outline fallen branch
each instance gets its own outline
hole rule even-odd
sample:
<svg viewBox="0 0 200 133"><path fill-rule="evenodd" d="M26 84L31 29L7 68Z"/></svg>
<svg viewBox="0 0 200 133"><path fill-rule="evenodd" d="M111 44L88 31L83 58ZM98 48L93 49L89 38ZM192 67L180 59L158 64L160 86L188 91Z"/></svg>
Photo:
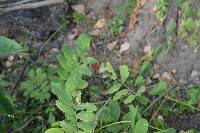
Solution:
<svg viewBox="0 0 200 133"><path fill-rule="evenodd" d="M51 5L64 3L64 0L46 0L44 1L32 3L29 3L17 5L12 7L5 8L1 8L0 11L0 15L2 15L9 12L14 11L20 10L33 9L46 6L50 6Z"/></svg>
<svg viewBox="0 0 200 133"><path fill-rule="evenodd" d="M105 103L102 107L98 112L96 116L95 123L94 121L94 126L92 132L93 133L95 132L96 125L98 124L98 120L101 113L105 107L109 102L111 100L111 96Z"/></svg>
<svg viewBox="0 0 200 133"><path fill-rule="evenodd" d="M10 7L13 6L27 3L32 1L34 0L23 0L13 3L10 4L0 5L0 8ZM0 2L1 2L1 1L0 0Z"/></svg>

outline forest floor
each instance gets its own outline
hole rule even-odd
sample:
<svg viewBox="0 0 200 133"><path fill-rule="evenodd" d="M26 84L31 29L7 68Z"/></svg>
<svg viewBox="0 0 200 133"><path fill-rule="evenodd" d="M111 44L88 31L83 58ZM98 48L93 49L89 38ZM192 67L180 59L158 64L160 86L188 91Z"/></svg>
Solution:
<svg viewBox="0 0 200 133"><path fill-rule="evenodd" d="M19 99L22 105L31 102L26 99L25 103L18 97L22 94L17 88L25 78L26 69L31 68L36 65L42 67L51 64L56 64L55 54L60 53L63 44L66 44L73 48L76 46L76 40L80 33L87 33L92 39L91 49L87 54L97 59L99 63L110 61L116 71L119 71L120 65L126 64L131 70L133 76L138 75L138 71L141 67L144 59L146 57L159 47L162 47L154 61L150 61L151 69L145 76L151 86L158 81L162 80L171 86L176 86L176 97L188 101L188 91L192 88L198 88L200 85L200 68L199 33L196 38L193 36L189 39L179 36L182 29L183 13L181 7L177 6L177 1L173 0L167 0L166 11L161 10L166 5L158 5L157 0L137 0L130 13L126 10L130 9L127 5L123 5L124 0L84 0L77 3L63 4L55 6L22 11L10 12L0 16L0 35L10 37L21 43L32 52L24 53L20 56L10 56L2 61L1 72L7 75L6 78L12 84L8 87L14 99ZM170 128L174 128L178 131L184 131L192 129L200 130L200 109L199 105L200 100L198 96L198 104L194 105L199 111L190 111L173 108L174 113L168 115L163 115L163 118ZM192 3L192 8L200 8L200 1L196 0ZM158 117L164 113L158 110L157 115ZM161 16L155 14L160 11ZM166 104L166 108L172 108ZM189 38L191 35L185 35ZM196 42L190 40L196 40ZM18 127L17 123L15 126ZM73 13L75 11L78 13Z"/></svg>

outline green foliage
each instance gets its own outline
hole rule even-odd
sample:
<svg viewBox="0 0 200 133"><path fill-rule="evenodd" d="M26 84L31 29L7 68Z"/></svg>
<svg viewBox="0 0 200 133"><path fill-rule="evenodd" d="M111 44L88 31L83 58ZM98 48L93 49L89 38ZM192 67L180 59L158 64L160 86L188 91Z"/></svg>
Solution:
<svg viewBox="0 0 200 133"><path fill-rule="evenodd" d="M4 79L4 77L1 73L0 78L0 115L4 115L5 115L7 119L8 114L9 115L13 115L14 111L14 104L11 97L8 95L5 88L9 85L8 84ZM24 50L20 44L13 40L3 36L0 36L0 60L11 54L14 54L19 52L24 51ZM2 132L6 132L6 128L7 124L5 125L0 124L0 129ZM1 116L2 121L3 123L3 117Z"/></svg>
<svg viewBox="0 0 200 133"><path fill-rule="evenodd" d="M121 67L120 65L120 70L121 82L124 83L127 79L129 75L129 71L127 66L126 65L122 65Z"/></svg>
<svg viewBox="0 0 200 133"><path fill-rule="evenodd" d="M199 26L200 19L199 12L200 10L197 8L193 7L191 3L189 1L185 1L185 0L181 2L183 3L178 2L180 7L182 10L182 14L178 32L179 37L180 37L186 41L189 44L193 47L199 49L198 40L199 35L199 31L200 25Z"/></svg>
<svg viewBox="0 0 200 133"><path fill-rule="evenodd" d="M197 105L199 101L200 95L200 88L191 88L188 92L189 101L188 102L189 105Z"/></svg>
<svg viewBox="0 0 200 133"><path fill-rule="evenodd" d="M0 85L0 114L3 115L1 114L6 115L14 113L13 112L14 107L13 102L10 96L6 94L5 90Z"/></svg>
<svg viewBox="0 0 200 133"><path fill-rule="evenodd" d="M168 86L166 82L161 80L160 82L159 80L159 83L156 87L152 88L150 92L148 93L151 95L160 95L164 93L168 88Z"/></svg>
<svg viewBox="0 0 200 133"><path fill-rule="evenodd" d="M119 68L113 67L110 62L101 63L99 73L93 74L88 66L97 62L95 58L87 56L87 52L90 48L91 39L86 33L82 33L78 38L74 49L64 46L61 53L56 56L58 62L58 66L54 65L56 73L45 68L29 69L27 79L21 83L20 87L24 92L26 105L16 104L15 108L23 108L20 110L16 110L13 114L13 109L14 105L10 97L5 92L7 84L0 76L0 113L7 117L16 119L8 128L20 128L28 118L42 116L41 121L36 119L30 124L35 123L40 126L30 129L25 129L19 132L37 132L43 132L51 124L51 128L46 130L45 133L91 133L95 132L106 133L116 133L120 132L133 133L176 133L175 129L169 127L164 118L174 113L175 109L177 114L181 113L187 109L199 110L196 106L199 104L200 90L198 87L189 89L188 94L188 101L184 101L177 98L174 89L172 91L167 88L171 87L166 82L161 80L155 85L155 81L146 76L150 70L151 64L155 61L158 54L163 47L159 44L154 50L152 54L142 59L143 63L137 75L132 75L131 68L123 64ZM176 0L178 6L183 10L179 35L184 38L190 43L197 45L196 41L199 35L198 30L200 25L199 23L200 13L195 11L186 0ZM123 30L123 25L127 17L132 12L137 0L124 0L122 4L116 6L117 14L113 17L109 26L113 34L117 34ZM0 37L0 59L10 54L23 51L22 47L16 42L4 37ZM167 0L158 0L158 9L155 15L162 23L166 16L168 3ZM171 37L176 31L177 26L175 22L170 22L167 28L166 34L168 43L172 43ZM75 12L73 16L76 22L81 23L87 19L85 14ZM0 124L0 131L7 132L3 124ZM165 101L155 99L161 95ZM184 131L190 133L194 133L194 130ZM57 97L57 101L53 95L51 98L51 92ZM157 110L160 116L157 117ZM61 110L57 111L56 107ZM151 117L152 121L148 122ZM165 92L167 96L163 95ZM32 99L27 99L27 97ZM35 102L35 100L40 102Z"/></svg>
<svg viewBox="0 0 200 133"><path fill-rule="evenodd" d="M175 22L174 21L170 21L168 25L167 26L167 32L166 30L167 37L168 37L177 31L176 25L177 26Z"/></svg>
<svg viewBox="0 0 200 133"><path fill-rule="evenodd" d="M0 58L2 58L11 54L14 54L18 52L24 51L24 50L20 44L13 40L3 36L0 36Z"/></svg>
<svg viewBox="0 0 200 133"><path fill-rule="evenodd" d="M120 89L121 85L121 83L116 83L118 84L115 84L112 86L110 88L107 92L107 94L112 94L116 92Z"/></svg>
<svg viewBox="0 0 200 133"><path fill-rule="evenodd" d="M103 75L103 78L109 78L113 80L116 80L117 78L116 74L111 63L107 61L106 64L102 63L100 67L100 71Z"/></svg>
<svg viewBox="0 0 200 133"><path fill-rule="evenodd" d="M94 104L90 103L83 103L81 100L82 91L88 86L88 84L84 79L83 81L83 76L91 76L92 74L91 70L86 65L96 60L91 57L86 57L86 53L90 48L90 39L87 35L83 33L78 37L77 41L77 45L76 52L70 48L67 47L63 47L63 55L61 54L57 56L60 66L58 73L60 80L64 80L64 84L52 82L52 91L58 98L57 102L56 103L57 107L63 112L65 116L65 120L62 121L61 124L62 129L66 132L70 131L69 130L69 128L72 133L81 132L91 132L92 130L92 122L94 122L96 114L95 113L97 109L97 108Z"/></svg>
<svg viewBox="0 0 200 133"><path fill-rule="evenodd" d="M82 13L75 11L73 14L74 21L80 23L82 23L86 21L87 19L86 15Z"/></svg>
<svg viewBox="0 0 200 133"><path fill-rule="evenodd" d="M152 57L152 61L155 61L157 56L160 52L162 49L162 45L161 44L157 44L159 45L153 50Z"/></svg>
<svg viewBox="0 0 200 133"><path fill-rule="evenodd" d="M60 128L53 128L46 130L45 133L64 133L64 131Z"/></svg>
<svg viewBox="0 0 200 133"><path fill-rule="evenodd" d="M28 78L27 80L22 82L20 87L24 92L24 96L28 96L32 98L36 98L34 99L41 101L39 102L44 102L44 101L49 99L50 97L50 92L49 94L50 86L50 82L48 81L47 74L40 68L35 69L37 70L31 69L28 73Z"/></svg>
<svg viewBox="0 0 200 133"><path fill-rule="evenodd" d="M178 6L185 2L186 1L188 0L176 0L176 5Z"/></svg>
<svg viewBox="0 0 200 133"><path fill-rule="evenodd" d="M147 133L148 129L148 121L145 119L141 119L136 123L134 131L136 133Z"/></svg>
<svg viewBox="0 0 200 133"><path fill-rule="evenodd" d="M123 0L125 1L121 1L121 3L117 4L115 8L116 15L113 16L112 20L109 25L110 30L111 28L111 33L116 34L122 32L123 28L123 25L127 17L129 16L136 5L136 0Z"/></svg>
<svg viewBox="0 0 200 133"><path fill-rule="evenodd" d="M168 8L167 10L168 6L168 4L167 0L157 0L157 10L156 15L157 19L161 21L162 22L163 22L166 16Z"/></svg>
<svg viewBox="0 0 200 133"><path fill-rule="evenodd" d="M143 76L144 76L145 72L149 69L150 65L151 64L147 61L144 61L142 67L140 69L140 75Z"/></svg>
<svg viewBox="0 0 200 133"><path fill-rule="evenodd" d="M168 128L170 129L163 130L156 132L153 133L176 133L176 130L172 128Z"/></svg>

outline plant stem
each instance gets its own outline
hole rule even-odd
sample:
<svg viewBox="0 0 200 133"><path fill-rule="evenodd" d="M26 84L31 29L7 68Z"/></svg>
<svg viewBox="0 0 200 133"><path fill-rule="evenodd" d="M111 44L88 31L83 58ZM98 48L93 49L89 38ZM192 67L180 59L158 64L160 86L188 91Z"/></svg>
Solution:
<svg viewBox="0 0 200 133"><path fill-rule="evenodd" d="M95 129L98 122L98 119L102 111L109 102L111 100L111 96L105 103L99 111L96 116L96 121L95 119L94 126L92 132L93 133L95 132Z"/></svg>
<svg viewBox="0 0 200 133"><path fill-rule="evenodd" d="M163 99L161 98L165 96L163 95L165 95L172 90L175 86L176 85L173 86L164 93L161 95L156 99L143 111L142 112L141 114L143 114L149 110L155 103L161 99Z"/></svg>
<svg viewBox="0 0 200 133"><path fill-rule="evenodd" d="M138 97L139 97L151 103L152 101L140 95L136 95L136 93L130 89L127 85L124 85L129 91Z"/></svg>
<svg viewBox="0 0 200 133"><path fill-rule="evenodd" d="M121 121L113 123L103 126L95 131L96 133L105 128L115 125L125 123L132 123L132 121ZM149 127L156 130L160 131L163 130L156 127L149 125Z"/></svg>
<svg viewBox="0 0 200 133"><path fill-rule="evenodd" d="M170 100L184 105L191 108L200 112L200 109L199 109L188 104L182 101L175 99L173 99L168 96L163 96L168 100Z"/></svg>
<svg viewBox="0 0 200 133"><path fill-rule="evenodd" d="M95 131L96 132L98 132L103 129L111 126L123 123L132 123L132 121L121 121L113 123L103 126Z"/></svg>
<svg viewBox="0 0 200 133"><path fill-rule="evenodd" d="M152 116L149 122L149 123L153 122L151 121L154 120L161 108L164 104L166 100L166 97L165 100L164 98L162 102L156 111Z"/></svg>

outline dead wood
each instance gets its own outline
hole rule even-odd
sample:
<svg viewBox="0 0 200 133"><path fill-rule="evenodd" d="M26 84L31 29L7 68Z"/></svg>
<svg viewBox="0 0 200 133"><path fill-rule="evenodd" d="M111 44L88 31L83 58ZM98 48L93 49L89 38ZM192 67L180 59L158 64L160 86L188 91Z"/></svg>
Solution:
<svg viewBox="0 0 200 133"><path fill-rule="evenodd" d="M41 7L53 5L58 4L64 3L64 0L46 0L38 2L30 3L25 3L29 0L23 0L12 4L8 4L11 5L5 8L0 8L0 15L2 15L12 11L23 10L29 9L33 9Z"/></svg>

